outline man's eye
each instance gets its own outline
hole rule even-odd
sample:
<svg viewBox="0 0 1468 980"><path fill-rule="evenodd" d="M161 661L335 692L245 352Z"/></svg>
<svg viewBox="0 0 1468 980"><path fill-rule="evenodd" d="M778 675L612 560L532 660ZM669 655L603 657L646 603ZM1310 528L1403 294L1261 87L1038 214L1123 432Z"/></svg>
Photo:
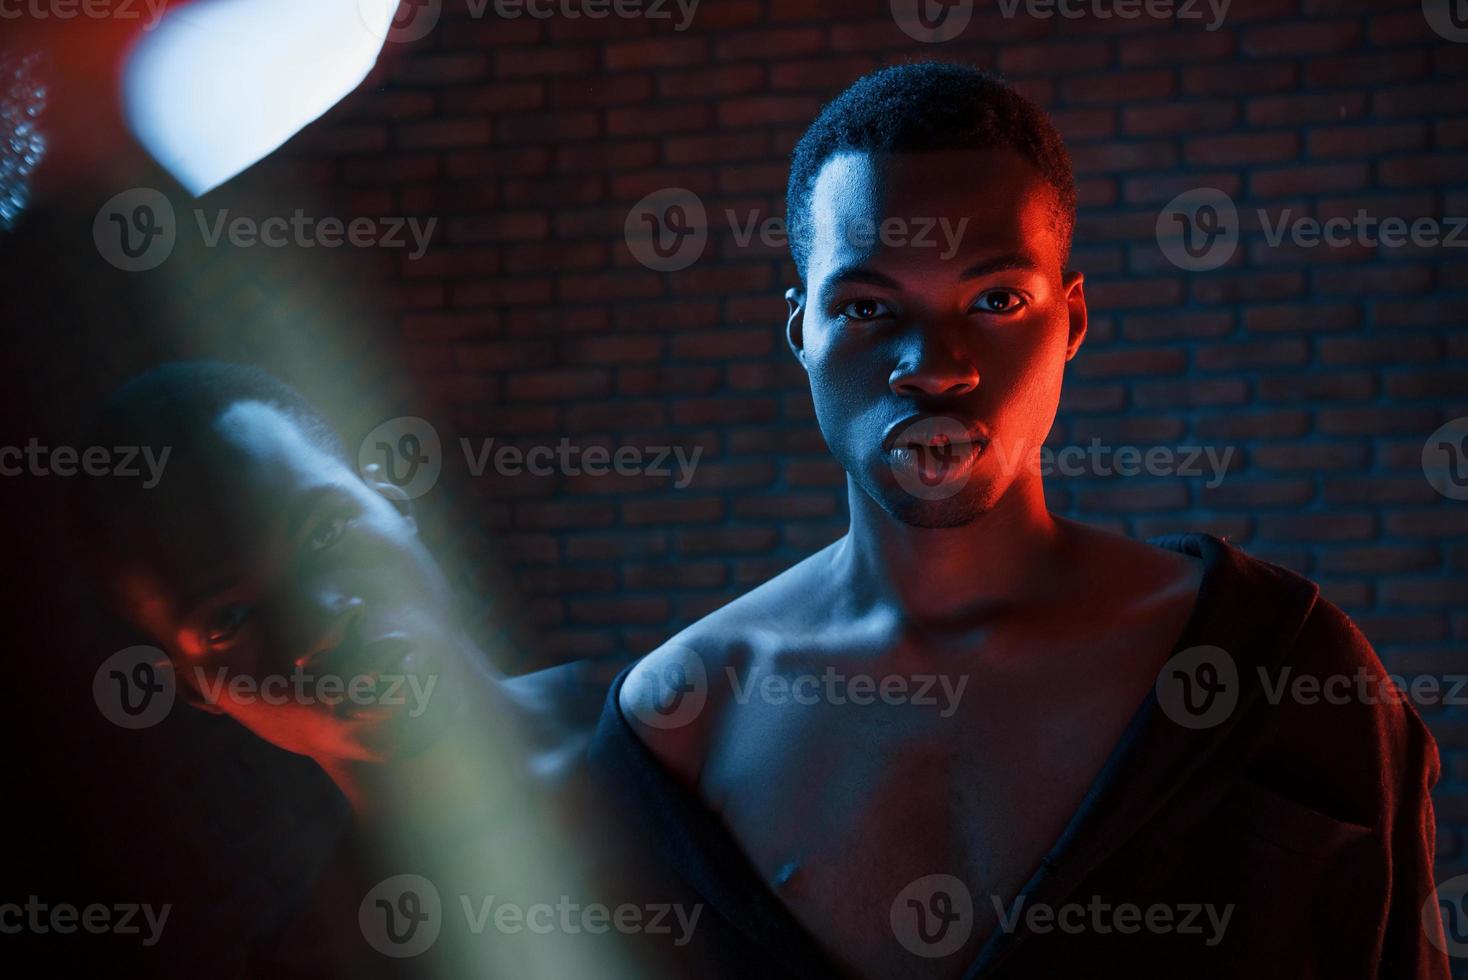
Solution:
<svg viewBox="0 0 1468 980"><path fill-rule="evenodd" d="M997 313L1012 313L1022 308L1026 305L1024 298L1018 292L1007 289L994 289L985 292L975 301L974 308L980 312Z"/></svg>
<svg viewBox="0 0 1468 980"><path fill-rule="evenodd" d="M337 517L324 520L315 525L306 537L305 544L306 549L310 551L321 551L331 547L342 537L347 526L347 519L343 517Z"/></svg>
<svg viewBox="0 0 1468 980"><path fill-rule="evenodd" d="M860 299L846 304L838 310L838 315L849 320L866 321L892 315L892 311L885 303L872 299Z"/></svg>
<svg viewBox="0 0 1468 980"><path fill-rule="evenodd" d="M204 631L206 642L212 646L222 645L233 639L249 618L252 610L248 604L238 603L223 608L209 616L205 624Z"/></svg>

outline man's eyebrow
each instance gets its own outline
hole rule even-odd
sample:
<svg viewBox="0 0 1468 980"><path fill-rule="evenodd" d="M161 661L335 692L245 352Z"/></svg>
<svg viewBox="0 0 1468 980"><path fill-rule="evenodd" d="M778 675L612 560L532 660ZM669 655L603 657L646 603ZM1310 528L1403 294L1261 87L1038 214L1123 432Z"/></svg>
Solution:
<svg viewBox="0 0 1468 980"><path fill-rule="evenodd" d="M981 261L968 267L960 274L960 278L965 280L979 278L999 272L1019 270L1032 271L1039 268L1039 263L1027 256L1016 253Z"/></svg>
<svg viewBox="0 0 1468 980"><path fill-rule="evenodd" d="M1032 271L1040 268L1039 263L1030 257L1016 253L984 260L965 268L958 278L965 280L980 278L1000 272L1017 270ZM843 266L834 271L825 281L832 286L850 283L865 283L895 290L902 288L900 283L887 275L865 266Z"/></svg>
<svg viewBox="0 0 1468 980"><path fill-rule="evenodd" d="M831 285L839 285L849 283L863 283L880 286L894 290L901 289L900 283L888 276L869 268L862 266L844 266L839 268L827 277L826 282Z"/></svg>

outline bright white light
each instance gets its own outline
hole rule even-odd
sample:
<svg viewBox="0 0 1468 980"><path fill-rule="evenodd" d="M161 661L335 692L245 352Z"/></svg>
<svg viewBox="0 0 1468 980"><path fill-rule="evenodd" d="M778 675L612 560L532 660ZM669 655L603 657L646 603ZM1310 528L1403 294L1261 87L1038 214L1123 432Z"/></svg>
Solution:
<svg viewBox="0 0 1468 980"><path fill-rule="evenodd" d="M373 67L389 30L398 0L203 0L168 11L155 29L144 34L125 65L122 86L125 112L133 132L159 163L196 196L213 189L269 154L355 89Z"/></svg>

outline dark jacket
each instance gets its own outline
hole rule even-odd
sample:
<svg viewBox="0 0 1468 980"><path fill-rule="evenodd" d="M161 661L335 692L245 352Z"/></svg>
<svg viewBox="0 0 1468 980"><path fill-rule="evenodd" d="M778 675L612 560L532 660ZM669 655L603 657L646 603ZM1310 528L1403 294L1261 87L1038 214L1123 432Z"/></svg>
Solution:
<svg viewBox="0 0 1468 980"><path fill-rule="evenodd" d="M1200 556L1206 567L1197 606L1169 662L1067 827L1017 897L1026 907L1121 906L1173 909L1172 930L1035 930L1025 915L993 933L964 975L970 978L1311 978L1447 978L1433 877L1434 823L1429 793L1440 772L1435 742L1412 706L1394 697L1381 663L1360 631L1305 578L1248 556L1213 536L1191 534L1155 539L1153 544ZM715 816L659 764L632 731L617 704L625 670L611 686L589 754L592 771L647 854L652 889L667 900L706 904L694 942L702 976L836 976L836 968L755 872ZM1182 930L1186 909L1207 904L1232 909L1225 930Z"/></svg>

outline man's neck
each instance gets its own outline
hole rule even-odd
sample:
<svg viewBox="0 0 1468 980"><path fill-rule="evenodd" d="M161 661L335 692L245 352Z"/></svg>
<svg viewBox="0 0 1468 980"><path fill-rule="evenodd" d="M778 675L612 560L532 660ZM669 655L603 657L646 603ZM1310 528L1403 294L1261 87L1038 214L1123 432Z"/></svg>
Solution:
<svg viewBox="0 0 1468 980"><path fill-rule="evenodd" d="M1067 531L1047 510L1040 480L1013 485L990 509L966 525L948 528L915 527L896 519L848 479L851 529L832 554L833 569L850 600L861 609L885 609L915 623L970 622L1024 603L1042 591L1059 563Z"/></svg>

